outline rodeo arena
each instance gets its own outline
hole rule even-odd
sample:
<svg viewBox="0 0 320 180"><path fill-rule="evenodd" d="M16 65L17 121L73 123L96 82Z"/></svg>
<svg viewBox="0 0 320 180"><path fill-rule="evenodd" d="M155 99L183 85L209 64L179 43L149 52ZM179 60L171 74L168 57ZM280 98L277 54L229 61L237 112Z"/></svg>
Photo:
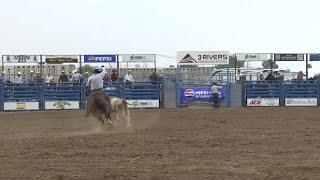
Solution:
<svg viewBox="0 0 320 180"><path fill-rule="evenodd" d="M0 157L1 167L0 179L160 179L318 179L320 172L320 121L318 113L320 102L320 81L317 75L312 77L308 75L308 61L320 61L320 54L295 53L239 53L231 54L227 51L178 51L176 57L168 57L173 63L168 67L157 67L158 54L104 54L72 55L2 55L1 63L0 96ZM236 62L261 62L267 61L288 63L305 62L307 67L301 67L301 71L295 72L289 69L237 67ZM236 60L231 68L230 62L231 57ZM145 68L135 64L149 64ZM98 87L99 82L103 83L103 87ZM84 68L92 67L90 71Z"/></svg>

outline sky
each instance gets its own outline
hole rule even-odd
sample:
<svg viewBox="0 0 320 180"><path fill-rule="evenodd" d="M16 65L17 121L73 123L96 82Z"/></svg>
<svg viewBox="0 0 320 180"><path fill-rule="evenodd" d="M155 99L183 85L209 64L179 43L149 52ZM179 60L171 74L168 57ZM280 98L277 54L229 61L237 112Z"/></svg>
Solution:
<svg viewBox="0 0 320 180"><path fill-rule="evenodd" d="M320 1L315 0L186 0L54 0L0 0L1 7L0 14L0 54L126 54L159 54L174 58L165 58L157 55L157 67L176 65L176 51L229 51L230 54L235 53L320 53L319 43L320 39L320 15L318 11ZM290 68L297 71L301 70L305 71L305 62L280 62L280 68ZM309 70L311 75L319 71L320 62L311 62L313 68Z"/></svg>

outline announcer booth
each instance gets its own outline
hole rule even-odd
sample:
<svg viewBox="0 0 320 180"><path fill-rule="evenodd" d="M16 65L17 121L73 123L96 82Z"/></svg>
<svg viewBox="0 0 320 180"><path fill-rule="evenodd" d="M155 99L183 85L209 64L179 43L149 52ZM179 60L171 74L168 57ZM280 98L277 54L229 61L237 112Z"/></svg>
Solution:
<svg viewBox="0 0 320 180"><path fill-rule="evenodd" d="M213 83L211 79L204 83L193 80L195 79L190 80L190 79L183 76L184 74L179 71L182 65L229 65L229 51L177 51L177 69L176 80L177 84L176 95L176 107L195 106L207 106L212 105L211 88ZM220 105L224 104L226 107L230 107L230 93L228 89L230 88L230 79L229 66L227 69L226 79L220 82L216 82L222 88L219 88L219 97Z"/></svg>
<svg viewBox="0 0 320 180"><path fill-rule="evenodd" d="M75 72L77 66L79 66L80 60L80 56L76 55L45 55L44 58L45 59L46 67L59 67L59 68L52 69L52 71L48 68L48 71L44 72L45 76L50 74L53 76L53 80L49 82L45 81L42 86L43 96L42 102L45 110L75 110L80 109L81 89L81 78L78 80L73 79L72 75L80 72Z"/></svg>
<svg viewBox="0 0 320 180"><path fill-rule="evenodd" d="M31 68L37 66L41 62L41 57L37 55L3 55L2 58L2 70L7 74L8 71L5 71L5 64L7 63L11 65L17 64L20 66L16 66L14 70L13 78L9 79L8 77L6 81L1 81L1 109L4 111L19 111L21 110L36 111L40 109L41 93L40 84L35 79L35 69Z"/></svg>
<svg viewBox="0 0 320 180"><path fill-rule="evenodd" d="M118 56L114 54L89 54L83 56L82 65L83 68L87 65L101 68L102 64L107 72L104 78L103 90L110 96L113 97L118 97L118 98L122 97L121 88L121 83L117 80L113 82L111 81L111 77L112 71L118 71L117 64L117 62ZM82 72L86 77L83 82L83 92L82 97L83 107L86 107L86 104L88 96L86 95L87 89L86 85L88 78L93 72Z"/></svg>

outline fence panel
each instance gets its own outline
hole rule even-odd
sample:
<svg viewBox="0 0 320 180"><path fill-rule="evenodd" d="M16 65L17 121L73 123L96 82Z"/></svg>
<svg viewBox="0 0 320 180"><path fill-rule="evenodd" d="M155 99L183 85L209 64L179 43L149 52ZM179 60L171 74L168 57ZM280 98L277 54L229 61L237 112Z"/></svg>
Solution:
<svg viewBox="0 0 320 180"><path fill-rule="evenodd" d="M252 106L256 107L275 106L281 106L282 104L282 85L281 81L269 81L265 80L267 81L246 81L245 85L246 87L246 104L248 107L252 107Z"/></svg>
<svg viewBox="0 0 320 180"><path fill-rule="evenodd" d="M41 98L40 93L40 85L38 84L31 83L19 84L7 83L3 83L2 86L2 97L1 101L3 111L22 110L39 110L40 108L40 102Z"/></svg>
<svg viewBox="0 0 320 180"><path fill-rule="evenodd" d="M44 109L48 110L69 109L80 109L80 102L81 88L80 83L44 83L42 88L43 92L43 101Z"/></svg>
<svg viewBox="0 0 320 180"><path fill-rule="evenodd" d="M132 84L129 84L123 83L123 98L126 99L129 104L129 108L159 108L160 106L161 91L160 86L160 82L156 81L152 82L136 82Z"/></svg>
<svg viewBox="0 0 320 180"><path fill-rule="evenodd" d="M285 106L318 106L319 102L319 83L312 83L304 82L304 83L297 81L294 81L290 82L285 82L284 87L284 98Z"/></svg>

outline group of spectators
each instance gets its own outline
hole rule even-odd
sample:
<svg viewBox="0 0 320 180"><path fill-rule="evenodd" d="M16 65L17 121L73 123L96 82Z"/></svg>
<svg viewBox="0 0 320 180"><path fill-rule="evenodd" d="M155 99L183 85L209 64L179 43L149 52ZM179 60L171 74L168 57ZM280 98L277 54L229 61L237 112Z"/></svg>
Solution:
<svg viewBox="0 0 320 180"><path fill-rule="evenodd" d="M65 72L66 71L62 71L57 81L54 79L50 72L44 77L40 75L40 72L34 73L34 71L30 71L30 73L24 77L22 76L21 72L18 72L14 79L14 84L35 83L67 83L80 82L87 83L88 80L90 76L89 72L85 72L82 76L77 70L74 70L71 75L70 80L68 77ZM119 82L118 76L116 72L116 70L112 70L112 74L110 75L107 73L103 79L105 83L118 82ZM134 79L133 75L129 69L123 79L123 81L128 85L132 85L130 84L134 83ZM6 71L3 71L0 78L0 83L11 83L8 77L5 72ZM153 84L157 81L159 81L159 76L154 72L149 77L149 79ZM122 81L122 79L119 80Z"/></svg>

